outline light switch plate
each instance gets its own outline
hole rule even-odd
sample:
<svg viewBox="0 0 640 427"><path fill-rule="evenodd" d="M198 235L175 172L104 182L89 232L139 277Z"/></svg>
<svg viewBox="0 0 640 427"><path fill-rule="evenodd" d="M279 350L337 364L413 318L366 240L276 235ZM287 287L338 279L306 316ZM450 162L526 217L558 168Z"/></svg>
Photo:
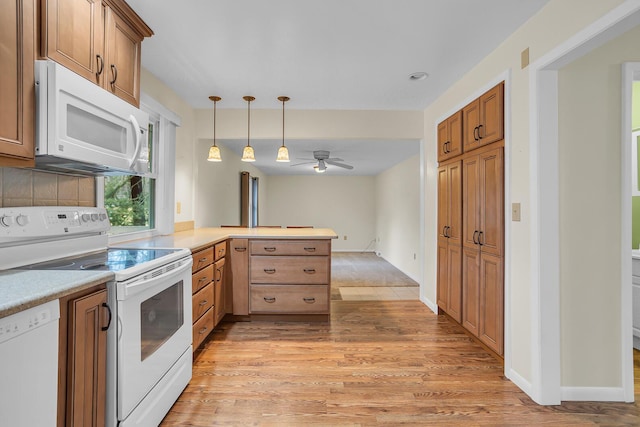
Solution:
<svg viewBox="0 0 640 427"><path fill-rule="evenodd" d="M512 221L521 221L521 204L519 203L512 203Z"/></svg>

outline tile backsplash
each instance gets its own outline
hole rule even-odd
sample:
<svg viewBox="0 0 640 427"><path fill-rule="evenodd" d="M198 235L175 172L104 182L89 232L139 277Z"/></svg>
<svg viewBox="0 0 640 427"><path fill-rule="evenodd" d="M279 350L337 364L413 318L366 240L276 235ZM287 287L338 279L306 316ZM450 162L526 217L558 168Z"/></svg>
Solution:
<svg viewBox="0 0 640 427"><path fill-rule="evenodd" d="M80 177L26 169L10 168L0 168L0 207L60 205L58 206L95 206L95 179L91 177Z"/></svg>

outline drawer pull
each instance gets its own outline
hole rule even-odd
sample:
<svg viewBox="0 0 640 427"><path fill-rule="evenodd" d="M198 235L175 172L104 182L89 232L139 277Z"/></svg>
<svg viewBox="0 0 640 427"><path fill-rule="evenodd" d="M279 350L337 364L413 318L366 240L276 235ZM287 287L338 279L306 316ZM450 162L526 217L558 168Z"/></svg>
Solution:
<svg viewBox="0 0 640 427"><path fill-rule="evenodd" d="M303 297L303 301L306 303L312 304L316 302L315 297Z"/></svg>
<svg viewBox="0 0 640 427"><path fill-rule="evenodd" d="M198 283L204 282L204 281L208 280L208 277L204 276L206 277L201 277L198 281Z"/></svg>
<svg viewBox="0 0 640 427"><path fill-rule="evenodd" d="M270 303L274 303L276 302L276 298L274 297L265 297L263 298L265 302Z"/></svg>
<svg viewBox="0 0 640 427"><path fill-rule="evenodd" d="M201 258L199 259L199 263L204 262L206 262L208 258L206 257Z"/></svg>
<svg viewBox="0 0 640 427"><path fill-rule="evenodd" d="M203 306L207 304L209 302L206 300L204 300L200 302L199 305L199 306Z"/></svg>
<svg viewBox="0 0 640 427"><path fill-rule="evenodd" d="M315 252L316 250L316 248L314 247L304 247L304 250L308 252Z"/></svg>
<svg viewBox="0 0 640 427"><path fill-rule="evenodd" d="M276 248L274 247L264 247L264 250L267 252L275 252L276 250Z"/></svg>
<svg viewBox="0 0 640 427"><path fill-rule="evenodd" d="M236 251L239 252L245 252L247 248L245 247L237 247L233 249Z"/></svg>
<svg viewBox="0 0 640 427"><path fill-rule="evenodd" d="M274 268L270 268L268 269L266 268L265 267L264 272L268 274L272 274L276 273L276 269Z"/></svg>
<svg viewBox="0 0 640 427"><path fill-rule="evenodd" d="M222 277L222 273L221 269L216 269L217 276L215 280L216 282L220 282L220 281Z"/></svg>
<svg viewBox="0 0 640 427"><path fill-rule="evenodd" d="M316 272L317 271L313 268L307 268L303 269L304 272L308 274L315 274Z"/></svg>
<svg viewBox="0 0 640 427"><path fill-rule="evenodd" d="M224 249L221 249L218 251L218 255L220 255L224 254L225 250Z"/></svg>
<svg viewBox="0 0 640 427"><path fill-rule="evenodd" d="M205 333L208 329L207 327L202 327L204 328L200 329L199 333L200 335Z"/></svg>

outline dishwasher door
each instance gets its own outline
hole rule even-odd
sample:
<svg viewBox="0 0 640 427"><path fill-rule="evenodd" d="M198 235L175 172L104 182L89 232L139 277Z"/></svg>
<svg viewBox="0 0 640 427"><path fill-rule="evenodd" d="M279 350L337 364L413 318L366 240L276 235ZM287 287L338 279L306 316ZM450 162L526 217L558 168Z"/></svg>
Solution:
<svg viewBox="0 0 640 427"><path fill-rule="evenodd" d="M55 300L0 319L0 411L1 417L0 424L13 427L56 426L57 416L58 347L59 309L59 301Z"/></svg>

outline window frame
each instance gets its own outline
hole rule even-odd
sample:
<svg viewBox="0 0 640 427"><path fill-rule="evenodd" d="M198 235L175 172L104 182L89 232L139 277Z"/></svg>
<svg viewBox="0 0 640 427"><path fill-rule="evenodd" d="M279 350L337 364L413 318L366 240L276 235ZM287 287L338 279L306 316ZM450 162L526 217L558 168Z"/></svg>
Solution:
<svg viewBox="0 0 640 427"><path fill-rule="evenodd" d="M175 196L175 159L176 129L181 123L180 117L146 94L141 92L141 99L140 108L149 114L149 119L154 125L154 137L152 149L152 172L142 175L155 180L154 216L154 227L146 230L121 233L116 235L109 235L109 246L127 241L174 233L174 213L173 208ZM104 177L96 177L96 201L98 207L104 207Z"/></svg>

